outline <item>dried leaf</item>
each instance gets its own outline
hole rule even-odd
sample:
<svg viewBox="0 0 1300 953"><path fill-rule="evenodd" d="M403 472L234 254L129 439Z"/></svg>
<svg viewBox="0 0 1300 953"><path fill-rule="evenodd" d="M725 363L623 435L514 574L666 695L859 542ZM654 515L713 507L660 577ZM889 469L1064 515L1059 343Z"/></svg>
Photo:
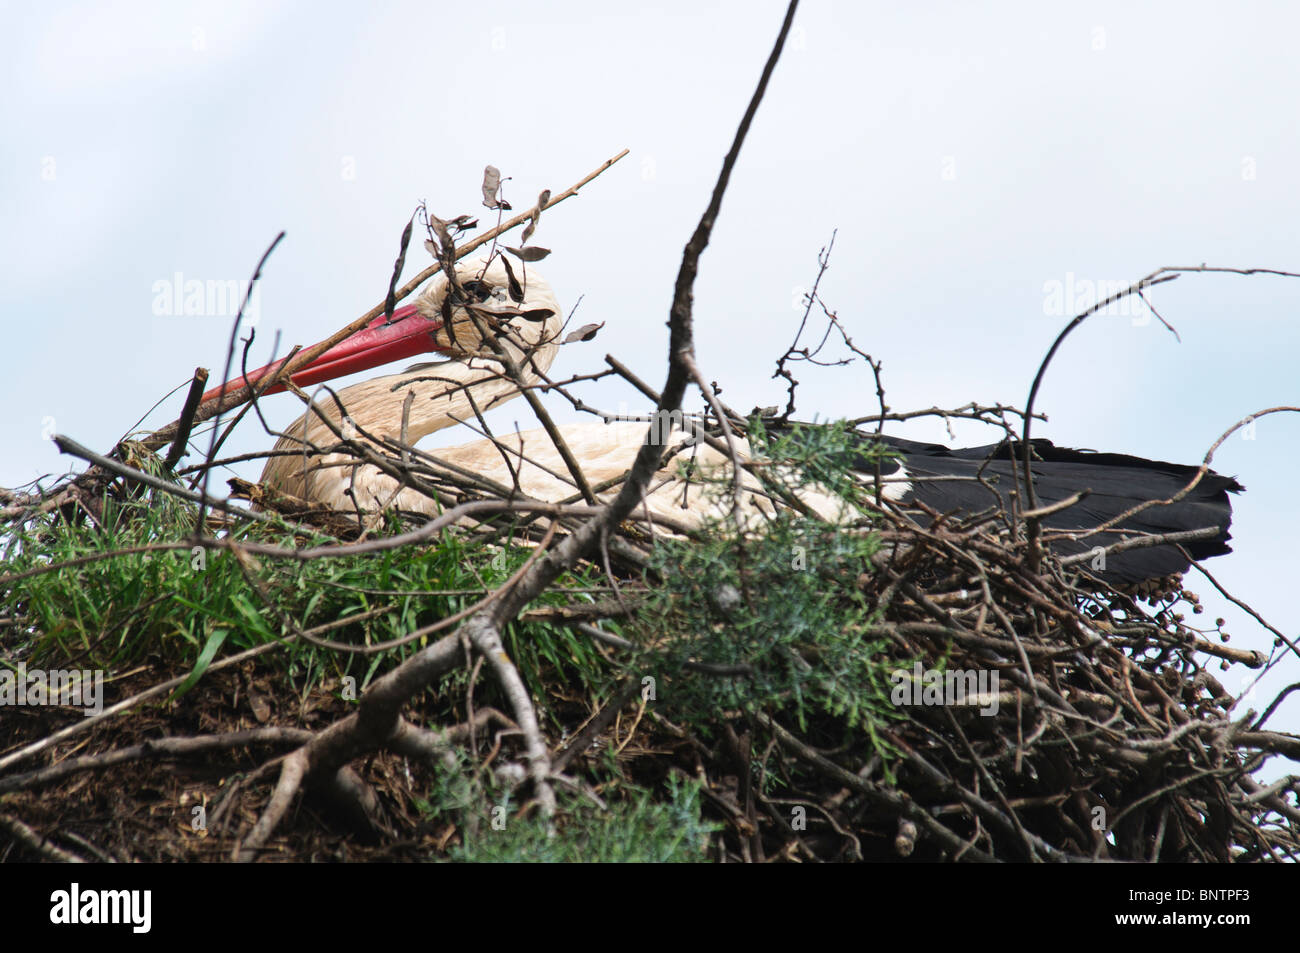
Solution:
<svg viewBox="0 0 1300 953"><path fill-rule="evenodd" d="M396 299L395 292L400 275L404 267L404 261L411 237L414 218L414 213L403 230L400 242L399 253L396 259L385 301L385 324L390 321L396 305Z"/></svg>
<svg viewBox="0 0 1300 953"><path fill-rule="evenodd" d="M427 217L428 221L443 249L452 248L453 244L447 225L449 224L431 213L427 213Z"/></svg>
<svg viewBox="0 0 1300 953"><path fill-rule="evenodd" d="M443 297L441 305L441 315L443 322L443 326L446 330L452 344L456 345L455 330L453 320L453 309L451 301L451 294L447 293Z"/></svg>
<svg viewBox="0 0 1300 953"><path fill-rule="evenodd" d="M598 324L587 324L571 332L567 335L562 343L566 345L575 341L586 342L595 338L600 329L604 327L605 321Z"/></svg>
<svg viewBox="0 0 1300 953"><path fill-rule="evenodd" d="M536 246L521 248L507 247L506 250L517 257L526 262L534 262L539 261L549 256L552 250Z"/></svg>
<svg viewBox="0 0 1300 953"><path fill-rule="evenodd" d="M554 316L555 312L549 309L535 309L523 312L520 316L527 320L537 322L543 322Z"/></svg>
<svg viewBox="0 0 1300 953"><path fill-rule="evenodd" d="M530 222L525 228L522 237L521 244L526 245L533 234L539 221L542 211L546 205L550 198L551 193L549 189L540 193L537 203L532 211Z"/></svg>
<svg viewBox="0 0 1300 953"><path fill-rule="evenodd" d="M519 317L525 316L526 312L513 305L499 305L490 308L472 304L465 304L465 308L484 318L497 319Z"/></svg>
<svg viewBox="0 0 1300 953"><path fill-rule="evenodd" d="M430 239L426 239L424 242L424 246L434 259L440 259L440 251L434 241Z"/></svg>
<svg viewBox="0 0 1300 953"><path fill-rule="evenodd" d="M517 303L523 302L524 298L523 289L515 276L512 268L507 258L502 257L501 260L506 270L508 278L508 289L511 299Z"/></svg>
<svg viewBox="0 0 1300 953"><path fill-rule="evenodd" d="M493 209L499 208L501 204L497 196L501 180L500 171L494 166L488 164L485 168L482 186L483 198L483 205L488 208Z"/></svg>

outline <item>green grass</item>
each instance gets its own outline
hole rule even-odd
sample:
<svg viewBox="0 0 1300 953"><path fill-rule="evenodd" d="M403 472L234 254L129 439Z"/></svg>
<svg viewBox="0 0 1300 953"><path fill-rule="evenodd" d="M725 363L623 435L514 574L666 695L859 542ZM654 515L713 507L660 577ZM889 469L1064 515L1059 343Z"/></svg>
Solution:
<svg viewBox="0 0 1300 953"><path fill-rule="evenodd" d="M187 539L197 513L163 494L125 503L106 500L101 527L70 523L56 516L40 517L0 541L6 559L0 577L95 556L91 561L0 584L0 616L15 620L2 636L8 654L30 649L30 666L73 666L123 671L149 658L198 667L215 653L228 654L292 635L286 616L305 630L379 609L378 614L322 634L333 641L362 645L392 641L470 606L513 573L533 550L525 547L470 548L450 533L431 545L309 561L257 557L243 565L231 552L191 546ZM561 666L575 667L579 680L602 678L590 643L564 627L532 622L512 625L505 635L525 674ZM422 647L419 641L371 657L337 653L301 641L285 645L282 656L300 689L331 675L353 674L364 679ZM240 530L236 538L293 547L292 534L257 527ZM537 604L565 604L591 597L554 591L542 597ZM582 572L563 577L560 587L584 588L594 585ZM161 544L180 548L118 555L121 550ZM331 542L325 537L302 541L306 546Z"/></svg>
<svg viewBox="0 0 1300 953"><path fill-rule="evenodd" d="M700 541L663 543L655 550L654 569L659 578L637 623L647 647L635 669L660 678L659 699L694 722L720 710L759 711L792 708L802 727L814 715L828 715L875 738L876 728L898 715L889 698L889 674L896 666L883 643L866 635L876 617L855 585L861 573L873 571L870 559L880 546L874 533L851 532L787 513L773 520L762 537L737 538L724 521L712 526ZM813 479L853 501L859 491L847 472L847 461L857 445L832 428L795 428L775 438L755 433L753 440L771 458L789 466L766 471L790 494ZM683 666L687 661L725 667L748 666L746 675L722 676L691 672Z"/></svg>

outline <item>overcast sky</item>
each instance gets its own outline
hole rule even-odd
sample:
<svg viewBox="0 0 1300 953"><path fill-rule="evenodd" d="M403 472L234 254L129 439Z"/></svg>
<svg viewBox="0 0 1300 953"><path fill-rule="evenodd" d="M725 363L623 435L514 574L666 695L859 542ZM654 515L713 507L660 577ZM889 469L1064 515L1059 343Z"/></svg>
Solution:
<svg viewBox="0 0 1300 953"><path fill-rule="evenodd" d="M278 328L286 345L319 340L383 298L402 227L420 199L443 217L478 213L484 164L513 177L505 194L522 208L544 187L559 191L626 146L630 156L544 219L534 242L554 249L543 271L581 322L608 322L596 342L563 350L556 371L597 369L610 351L656 384L663 380L672 279L781 21L783 2L685 3L638 11L607 3L6 3L0 47L8 80L1 100L3 376L0 380L0 485L13 486L76 466L45 438L52 429L104 451L198 364L220 373L230 323L226 314L169 314L158 304L158 283L243 281L281 228L288 234L266 268L257 332L263 359ZM860 347L881 358L894 410L998 401L1022 405L1043 352L1092 286L1128 282L1166 264L1300 269L1300 125L1295 122L1297 6L1286 4L878 4L806 2L742 155L695 289L700 362L736 409L780 403L785 391L770 371L798 322L797 298L815 276L817 250L840 230L822 291ZM1182 343L1137 307L1091 320L1065 344L1038 401L1051 418L1036 433L1062 444L1195 463L1229 424L1262 407L1300 403L1300 280L1192 274L1148 292ZM1228 440L1213 463L1249 487L1236 502L1234 554L1209 564L1225 583L1294 637L1300 419L1277 415ZM799 401L803 417L853 417L874 409L870 378L861 366L808 373ZM951 442L988 443L992 430L932 422L897 428L900 435ZM1206 600L1245 646L1268 644L1237 610ZM593 404L642 406L627 387L592 387ZM521 401L495 412L501 427L534 425ZM270 445L253 423L228 446L233 453ZM292 396L264 403L281 427L299 413ZM156 427L178 416L182 391L147 418ZM1300 695L1273 724L1300 723ZM1266 688L1296 680L1290 660ZM407 275L428 262L413 252Z"/></svg>

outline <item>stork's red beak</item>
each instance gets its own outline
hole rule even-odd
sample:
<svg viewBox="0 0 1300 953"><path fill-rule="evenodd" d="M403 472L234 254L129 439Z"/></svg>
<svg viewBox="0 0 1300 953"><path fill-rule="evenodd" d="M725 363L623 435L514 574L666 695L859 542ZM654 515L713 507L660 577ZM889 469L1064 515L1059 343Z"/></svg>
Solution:
<svg viewBox="0 0 1300 953"><path fill-rule="evenodd" d="M292 375L292 381L300 386L306 386L377 367L406 358L441 349L435 342L434 333L443 326L440 320L427 318L417 313L414 305L395 309L390 323L381 316L375 319L366 327L328 350L316 360ZM228 393L246 384L254 385L281 367L286 359L282 359L228 383L224 389ZM215 398L222 392L218 386L204 394L203 401ZM285 390L281 383L266 390L263 394L272 394Z"/></svg>

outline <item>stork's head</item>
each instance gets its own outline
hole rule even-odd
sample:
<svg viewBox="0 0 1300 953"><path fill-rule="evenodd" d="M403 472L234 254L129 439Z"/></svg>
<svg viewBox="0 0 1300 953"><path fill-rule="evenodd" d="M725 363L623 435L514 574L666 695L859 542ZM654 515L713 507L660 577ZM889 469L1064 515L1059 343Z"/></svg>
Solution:
<svg viewBox="0 0 1300 953"><path fill-rule="evenodd" d="M415 310L423 317L440 325L437 350L454 355L491 355L494 349L482 338L485 332L524 351L553 343L562 323L562 311L548 283L537 272L518 261L509 262L500 254L490 260L483 258L466 259L457 263L455 283L442 273L434 277L416 301Z"/></svg>
<svg viewBox="0 0 1300 953"><path fill-rule="evenodd" d="M548 283L532 267L514 260L508 268L499 254L490 261L485 258L464 259L457 263L455 283L440 273L433 278L414 304L400 308L387 320L382 316L330 349L291 377L300 387L323 382L431 352L443 353L452 359L491 357L496 353L483 335L492 335L517 362L533 352L548 367L555 354L555 339L563 322L563 313ZM255 383L282 365L280 360L226 386L227 392L246 383ZM219 396L219 386L205 394L203 400ZM278 386L266 390L269 395L284 389Z"/></svg>

